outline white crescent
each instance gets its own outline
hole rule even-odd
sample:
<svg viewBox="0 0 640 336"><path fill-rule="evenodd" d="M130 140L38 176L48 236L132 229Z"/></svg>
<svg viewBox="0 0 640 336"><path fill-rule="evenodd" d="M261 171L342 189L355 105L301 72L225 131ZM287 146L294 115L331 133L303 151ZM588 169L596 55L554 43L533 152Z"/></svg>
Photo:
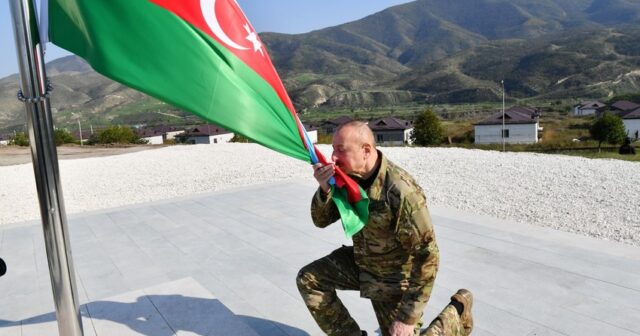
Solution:
<svg viewBox="0 0 640 336"><path fill-rule="evenodd" d="M209 27L215 36L216 36L224 43L230 47L241 50L248 50L249 48L240 45L233 41L223 30L220 25L215 12L215 6L216 0L200 0L201 9L202 13Z"/></svg>

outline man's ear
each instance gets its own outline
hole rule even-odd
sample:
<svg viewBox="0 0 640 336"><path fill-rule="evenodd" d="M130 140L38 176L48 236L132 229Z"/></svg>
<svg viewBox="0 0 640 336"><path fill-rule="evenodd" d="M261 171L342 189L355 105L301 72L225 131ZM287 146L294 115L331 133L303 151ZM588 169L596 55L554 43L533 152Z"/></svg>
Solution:
<svg viewBox="0 0 640 336"><path fill-rule="evenodd" d="M368 143L364 143L363 146L363 148L367 158L371 154L372 150L372 148L371 144Z"/></svg>

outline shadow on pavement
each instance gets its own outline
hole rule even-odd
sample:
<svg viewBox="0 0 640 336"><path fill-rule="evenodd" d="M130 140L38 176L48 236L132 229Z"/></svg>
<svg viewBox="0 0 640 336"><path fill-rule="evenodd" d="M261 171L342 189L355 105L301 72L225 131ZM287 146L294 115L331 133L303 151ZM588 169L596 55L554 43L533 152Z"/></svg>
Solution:
<svg viewBox="0 0 640 336"><path fill-rule="evenodd" d="M252 316L236 315L217 299L210 299L177 295L148 295L138 297L135 302L96 301L81 306L81 313L83 317L92 319L93 325L84 324L85 333L90 328L94 328L99 336L102 328L99 321L111 321L127 327L139 335L154 336L172 336L179 332L189 332L195 335L208 336L249 335L254 334L268 336L310 336L307 332L297 328L277 322ZM21 321L14 321L0 320L0 329L26 325L56 322L55 312L35 316Z"/></svg>

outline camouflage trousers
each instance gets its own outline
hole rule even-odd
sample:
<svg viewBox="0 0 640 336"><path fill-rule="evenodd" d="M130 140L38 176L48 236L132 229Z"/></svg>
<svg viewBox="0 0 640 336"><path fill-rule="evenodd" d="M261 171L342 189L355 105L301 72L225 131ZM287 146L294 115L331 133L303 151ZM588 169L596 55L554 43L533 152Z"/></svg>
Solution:
<svg viewBox="0 0 640 336"><path fill-rule="evenodd" d="M330 255L315 261L301 269L297 277L298 288L306 305L320 328L329 336L361 336L361 331L357 323L351 316L337 295L336 290L359 290L358 268L355 263L352 247L343 247L333 251ZM454 306L449 304L430 325L427 329L421 331L422 319L417 323L413 335L432 336L466 336L461 318ZM388 336L390 326L395 319L393 315L400 302L387 302L372 300L372 304L380 327L381 335Z"/></svg>
<svg viewBox="0 0 640 336"><path fill-rule="evenodd" d="M315 261L301 269L297 277L297 285L304 301L318 325L328 336L360 336L361 332L359 327L337 295L336 290L360 290L358 268L354 261L353 247L343 247L333 251L330 255ZM395 319L393 315L400 302L390 302L371 300L383 336L389 336L388 330ZM416 324L415 335L419 335L422 320Z"/></svg>
<svg viewBox="0 0 640 336"><path fill-rule="evenodd" d="M456 309L453 305L449 304L438 316L437 318L432 321L428 328L420 333L420 335L427 336L466 336L467 334L463 326L461 318Z"/></svg>

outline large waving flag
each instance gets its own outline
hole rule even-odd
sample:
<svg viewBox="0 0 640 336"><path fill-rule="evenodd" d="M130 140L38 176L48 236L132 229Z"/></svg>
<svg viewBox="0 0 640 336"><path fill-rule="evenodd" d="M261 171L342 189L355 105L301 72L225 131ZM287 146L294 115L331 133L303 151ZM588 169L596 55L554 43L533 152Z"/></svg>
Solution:
<svg viewBox="0 0 640 336"><path fill-rule="evenodd" d="M289 156L312 163L327 162L320 152L313 146L275 69L259 37L234 0L47 0L42 7L49 16L41 21L48 22L49 39L55 44L83 58L99 73L249 138L258 143ZM368 201L365 192L351 179L339 170L334 180L334 200L340 212L345 232L349 238L363 227L368 217Z"/></svg>

